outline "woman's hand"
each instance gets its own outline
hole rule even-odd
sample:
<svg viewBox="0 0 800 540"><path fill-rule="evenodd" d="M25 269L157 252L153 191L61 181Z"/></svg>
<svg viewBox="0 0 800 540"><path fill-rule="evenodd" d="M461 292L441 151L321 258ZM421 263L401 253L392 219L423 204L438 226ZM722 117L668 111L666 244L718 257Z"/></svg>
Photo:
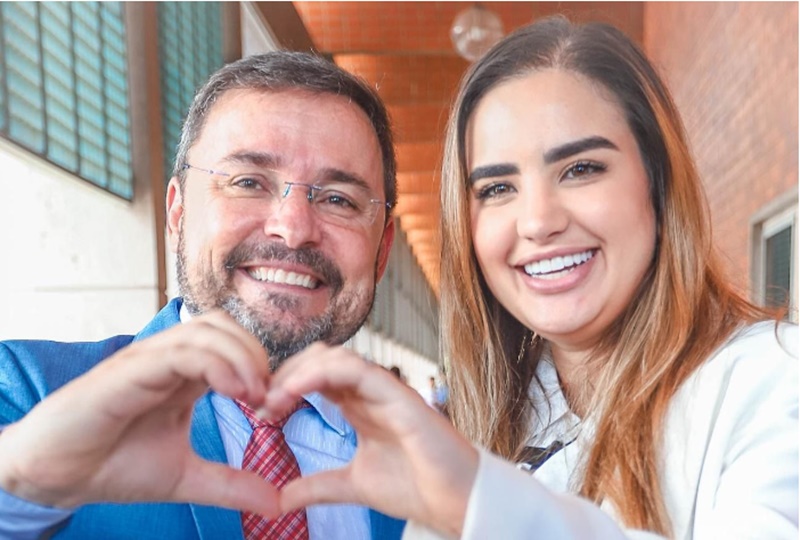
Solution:
<svg viewBox="0 0 800 540"><path fill-rule="evenodd" d="M283 488L280 497L281 513L318 503L354 503L366 505L388 514L412 520L448 534L459 535L462 529L468 500L477 471L479 455L469 442L460 436L443 416L427 406L419 394L379 366L368 362L346 348L315 344L288 360L272 377L264 408L271 417L281 417L303 394L318 392L337 405L357 432L358 446L353 460L344 468L320 473L293 481Z"/></svg>

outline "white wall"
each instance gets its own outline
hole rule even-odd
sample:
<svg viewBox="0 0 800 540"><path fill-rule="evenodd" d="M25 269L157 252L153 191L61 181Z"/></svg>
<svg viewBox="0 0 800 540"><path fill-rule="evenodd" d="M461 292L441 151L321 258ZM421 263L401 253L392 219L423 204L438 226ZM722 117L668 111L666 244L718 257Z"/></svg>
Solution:
<svg viewBox="0 0 800 540"><path fill-rule="evenodd" d="M4 139L0 139L0 170L4 179L0 182L0 339L34 338L75 341L100 339L119 333L135 333L156 313L158 306L153 207L151 198L144 193L131 204L65 172Z"/></svg>

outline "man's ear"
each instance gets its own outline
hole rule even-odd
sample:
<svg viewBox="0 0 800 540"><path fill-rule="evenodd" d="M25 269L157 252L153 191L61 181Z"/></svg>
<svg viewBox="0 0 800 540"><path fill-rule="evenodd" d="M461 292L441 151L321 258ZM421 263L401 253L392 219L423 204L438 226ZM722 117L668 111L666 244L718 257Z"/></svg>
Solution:
<svg viewBox="0 0 800 540"><path fill-rule="evenodd" d="M386 223L377 256L376 275L376 281L380 281L387 266L389 257L395 234L395 223L393 218Z"/></svg>
<svg viewBox="0 0 800 540"><path fill-rule="evenodd" d="M167 188L166 199L166 206L167 220L166 224L167 230L167 236L170 247L173 252L177 252L180 233L180 229L182 225L182 218L184 210L182 199L182 192L178 178L174 176L170 180Z"/></svg>

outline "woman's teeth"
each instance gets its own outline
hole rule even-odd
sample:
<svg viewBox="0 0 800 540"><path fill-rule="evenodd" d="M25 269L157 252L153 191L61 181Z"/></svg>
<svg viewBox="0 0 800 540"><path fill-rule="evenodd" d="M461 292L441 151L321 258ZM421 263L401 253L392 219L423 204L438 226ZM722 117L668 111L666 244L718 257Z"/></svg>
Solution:
<svg viewBox="0 0 800 540"><path fill-rule="evenodd" d="M570 255L559 256L534 262L524 266L525 273L536 278L552 280L557 279L565 275L571 271L576 267L590 260L595 254L595 250L587 250L587 251Z"/></svg>

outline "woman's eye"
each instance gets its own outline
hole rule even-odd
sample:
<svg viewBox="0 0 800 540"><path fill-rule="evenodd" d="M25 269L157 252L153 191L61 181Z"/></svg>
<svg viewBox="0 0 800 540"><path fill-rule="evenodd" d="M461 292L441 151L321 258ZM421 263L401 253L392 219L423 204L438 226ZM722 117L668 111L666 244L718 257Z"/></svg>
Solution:
<svg viewBox="0 0 800 540"><path fill-rule="evenodd" d="M502 183L493 183L479 189L477 192L476 196L478 200L489 200L498 198L513 192L513 189L510 185Z"/></svg>
<svg viewBox="0 0 800 540"><path fill-rule="evenodd" d="M602 164L586 161L588 162L577 162L566 170L563 176L566 179L579 179L584 178L603 171L607 168Z"/></svg>

